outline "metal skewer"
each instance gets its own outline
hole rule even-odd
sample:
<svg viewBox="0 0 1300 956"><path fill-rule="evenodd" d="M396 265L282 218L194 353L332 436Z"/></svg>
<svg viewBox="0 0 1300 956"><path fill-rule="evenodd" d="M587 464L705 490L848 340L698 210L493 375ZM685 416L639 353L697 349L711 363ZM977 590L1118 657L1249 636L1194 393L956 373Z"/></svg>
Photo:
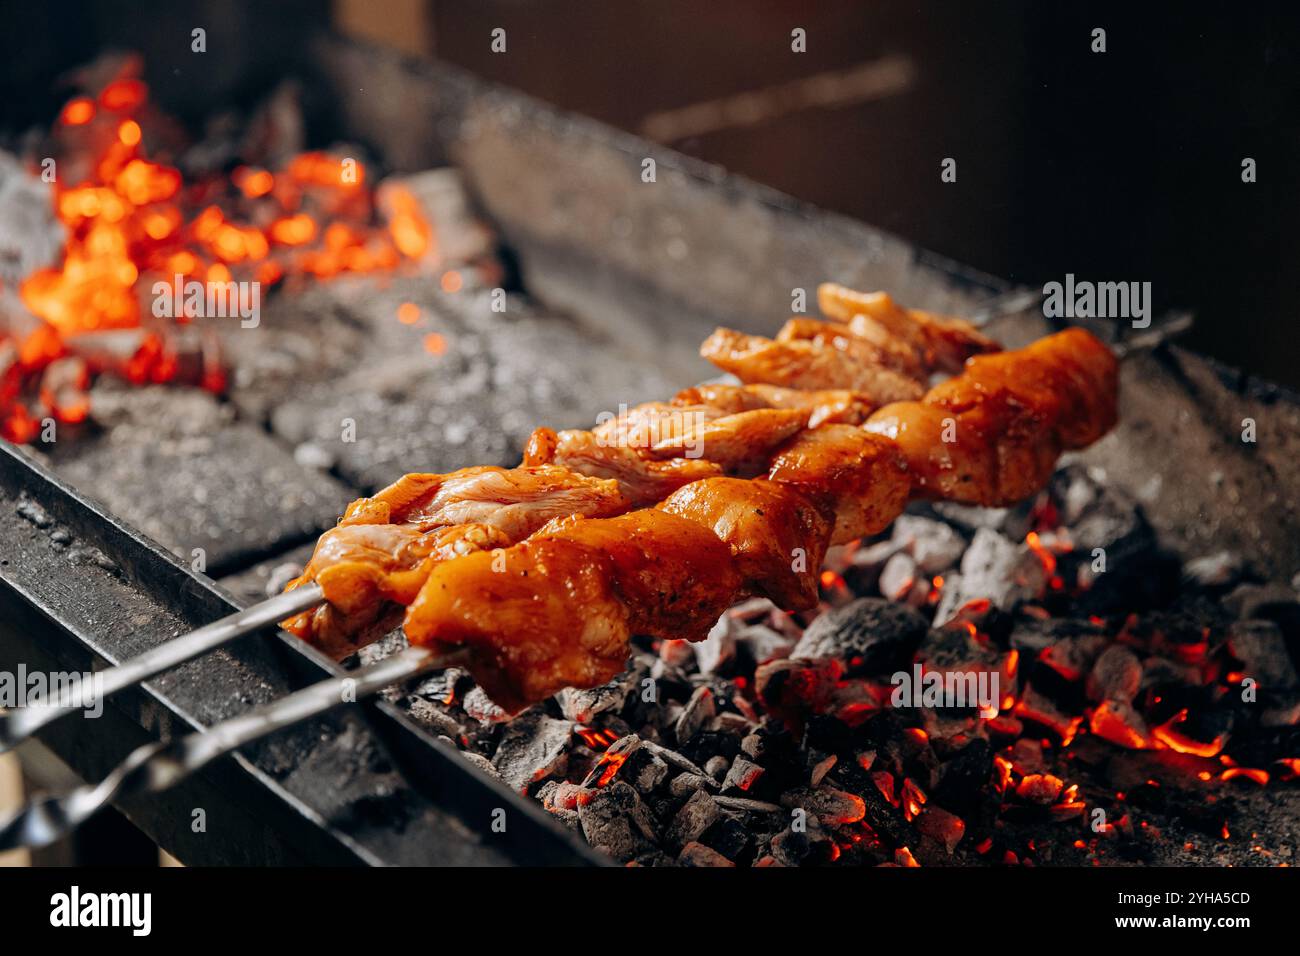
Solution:
<svg viewBox="0 0 1300 956"><path fill-rule="evenodd" d="M116 799L162 792L195 773L214 760L274 732L379 691L389 685L432 671L464 663L468 656L466 649L440 655L424 648L413 647L345 676L323 680L279 699L173 741L152 743L137 748L98 784L86 784L65 794L34 798L0 824L0 851L21 847L41 848L67 834Z"/></svg>
<svg viewBox="0 0 1300 956"><path fill-rule="evenodd" d="M57 701L12 709L0 714L0 755L43 727L65 715L85 708L94 702L88 694L100 699L137 684L169 669L231 642L237 638L263 628L320 604L324 600L321 588L314 582L269 599L166 642L120 664L97 673L90 687L70 687Z"/></svg>

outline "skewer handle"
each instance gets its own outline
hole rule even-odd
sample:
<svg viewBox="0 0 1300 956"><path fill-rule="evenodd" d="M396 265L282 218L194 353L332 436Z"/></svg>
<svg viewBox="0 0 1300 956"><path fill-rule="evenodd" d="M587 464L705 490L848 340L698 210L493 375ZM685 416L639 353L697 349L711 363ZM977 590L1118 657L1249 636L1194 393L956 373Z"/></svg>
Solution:
<svg viewBox="0 0 1300 956"><path fill-rule="evenodd" d="M116 799L164 791L198 771L217 758L289 726L374 693L391 684L462 662L466 656L464 650L441 656L423 648L410 648L349 675L327 679L177 740L152 743L137 748L100 783L83 785L65 794L44 796L31 800L0 825L0 851L21 847L47 846L80 825Z"/></svg>
<svg viewBox="0 0 1300 956"><path fill-rule="evenodd" d="M0 714L0 754L4 753L43 727L65 715L86 708L96 701L139 683L226 644L241 636L261 629L321 603L323 599L321 588L315 582L278 595L164 643L116 666L108 668L95 674L89 687L79 684L66 689L58 701L12 709Z"/></svg>

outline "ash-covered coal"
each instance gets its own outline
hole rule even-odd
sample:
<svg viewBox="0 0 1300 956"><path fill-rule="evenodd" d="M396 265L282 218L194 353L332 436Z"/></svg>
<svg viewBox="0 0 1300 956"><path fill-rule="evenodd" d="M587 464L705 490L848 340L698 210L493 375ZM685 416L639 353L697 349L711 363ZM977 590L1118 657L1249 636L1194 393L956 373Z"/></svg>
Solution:
<svg viewBox="0 0 1300 956"><path fill-rule="evenodd" d="M822 573L822 604L814 613L789 615L762 598L746 601L724 614L704 643L642 643L622 676L599 688L567 691L511 720L485 706L466 675L425 687L409 704L477 762L484 762L597 848L623 864L692 866L1161 864L1282 862L1300 832L1295 796L1300 766L1300 640L1294 627L1300 600L1290 589L1253 580L1249 563L1229 554L1183 562L1162 552L1136 504L1105 487L1103 475L1067 466L1038 500L1010 510L919 506L879 539L832 549ZM958 687L996 690L985 699L952 697Z"/></svg>

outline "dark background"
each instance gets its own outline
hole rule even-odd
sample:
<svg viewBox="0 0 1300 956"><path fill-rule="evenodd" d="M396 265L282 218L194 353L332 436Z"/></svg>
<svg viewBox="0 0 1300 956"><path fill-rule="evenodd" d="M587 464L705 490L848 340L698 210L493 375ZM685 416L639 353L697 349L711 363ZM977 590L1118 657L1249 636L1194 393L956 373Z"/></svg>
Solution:
<svg viewBox="0 0 1300 956"><path fill-rule="evenodd" d="M145 52L155 93L192 121L216 107L245 101L292 64L305 30L325 25L422 55L433 55L622 128L641 133L652 114L895 57L909 66L907 87L866 102L789 109L748 125L725 124L671 145L804 199L873 223L980 270L1037 287L1070 271L1081 279L1151 281L1156 311L1189 308L1198 316L1188 344L1258 375L1300 386L1293 316L1300 286L1296 221L1300 206L1300 5L1151 3L1115 5L996 2L947 3L750 0L283 0L279 3L86 1L34 5L0 0L0 130L48 120L63 98L55 77L109 44ZM193 71L188 32L205 25L210 49L201 76ZM1249 155L1258 162L1258 183L1241 182L1241 160ZM507 54L490 52L490 30L507 29ZM957 159L957 183L940 182L942 158ZM790 52L790 30L807 30L807 53ZM1090 52L1092 28L1107 30L1107 53Z"/></svg>

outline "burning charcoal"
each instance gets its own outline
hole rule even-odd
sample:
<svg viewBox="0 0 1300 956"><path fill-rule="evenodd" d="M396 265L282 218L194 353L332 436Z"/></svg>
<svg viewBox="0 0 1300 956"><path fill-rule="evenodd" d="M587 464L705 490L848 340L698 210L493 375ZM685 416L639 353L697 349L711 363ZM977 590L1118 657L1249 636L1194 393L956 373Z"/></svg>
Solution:
<svg viewBox="0 0 1300 956"><path fill-rule="evenodd" d="M690 642L684 640L666 640L661 642L659 649L660 661L675 669L686 668L695 658Z"/></svg>
<svg viewBox="0 0 1300 956"><path fill-rule="evenodd" d="M642 747L642 741L637 734L629 734L613 742L601 755L589 771L581 784L585 787L602 787L607 785L624 769L628 762Z"/></svg>
<svg viewBox="0 0 1300 956"><path fill-rule="evenodd" d="M9 153L0 151L0 284L15 287L38 269L56 265L67 239L65 228L54 215L50 187L28 172L20 162Z"/></svg>
<svg viewBox="0 0 1300 956"><path fill-rule="evenodd" d="M959 578L948 577L934 620L941 623L950 619L960 607L974 600L986 599L999 608L1009 611L1023 601L1038 597L1046 587L1048 575L1040 559L1026 543L1017 544L988 528L979 528L962 559Z"/></svg>
<svg viewBox="0 0 1300 956"><path fill-rule="evenodd" d="M677 859L679 865L687 867L735 867L734 863L719 852L699 842L690 842L685 845Z"/></svg>
<svg viewBox="0 0 1300 956"><path fill-rule="evenodd" d="M496 767L483 755L473 751L463 750L459 752L462 758L472 764L480 771L494 778L501 779L501 776Z"/></svg>
<svg viewBox="0 0 1300 956"><path fill-rule="evenodd" d="M523 714L508 723L493 762L504 781L517 792L525 792L531 784L553 774L562 773L567 757L574 725L571 721L554 719L535 709Z"/></svg>
<svg viewBox="0 0 1300 956"><path fill-rule="evenodd" d="M1223 604L1241 619L1255 619L1270 620L1278 624L1288 641L1300 641L1300 605L1296 591L1290 587L1278 584L1259 585L1240 585L1224 599Z"/></svg>
<svg viewBox="0 0 1300 956"><path fill-rule="evenodd" d="M1072 740L1081 722L1081 718L1069 716L1063 713L1053 701L1039 692L1031 685L1026 685L1023 693L1015 708L1015 715L1042 725L1051 730L1065 742Z"/></svg>
<svg viewBox="0 0 1300 956"><path fill-rule="evenodd" d="M1230 627L1228 635L1228 650L1234 658L1241 661L1246 674L1256 679L1263 688L1270 691L1294 689L1297 685L1297 674L1281 629L1275 622L1266 620L1237 621Z"/></svg>
<svg viewBox="0 0 1300 956"><path fill-rule="evenodd" d="M1045 806L1054 803L1060 795L1064 786L1063 781L1050 774L1032 774L1023 778L1017 786L1016 794L1019 798L1028 802L1037 803Z"/></svg>
<svg viewBox="0 0 1300 956"><path fill-rule="evenodd" d="M822 658L813 660L773 660L758 668L755 675L755 690L759 698L771 712L792 726L800 725L805 714L824 711L830 702L843 670L839 660Z"/></svg>
<svg viewBox="0 0 1300 956"><path fill-rule="evenodd" d="M721 810L713 797L703 790L697 790L677 813L667 831L667 839L674 845L680 846L699 839L721 816Z"/></svg>
<svg viewBox="0 0 1300 956"><path fill-rule="evenodd" d="M620 711L625 704L628 696L638 685L647 672L635 666L624 674L607 683L594 688L582 689L565 688L554 696L565 718L583 724L591 724L597 715L610 711Z"/></svg>
<svg viewBox="0 0 1300 956"><path fill-rule="evenodd" d="M885 597L895 601L906 603L916 581L918 573L915 562L908 553L900 552L893 555L886 563L881 573L878 584L880 593Z"/></svg>
<svg viewBox="0 0 1300 956"><path fill-rule="evenodd" d="M1063 637L1043 650L1038 657L1039 661L1054 671L1067 681L1078 681L1091 673L1099 656L1109 643L1109 639L1102 634L1086 634L1077 636Z"/></svg>
<svg viewBox="0 0 1300 956"><path fill-rule="evenodd" d="M812 768L810 772L810 786L814 788L818 787L822 782L825 777L835 765L838 759L836 755L832 754L817 761ZM874 754L872 754L872 759L874 759Z"/></svg>
<svg viewBox="0 0 1300 956"><path fill-rule="evenodd" d="M626 862L652 849L657 838L651 815L635 790L625 782L617 781L606 787L593 791L578 803L578 814L582 831L589 844L620 862Z"/></svg>
<svg viewBox="0 0 1300 956"><path fill-rule="evenodd" d="M1145 749L1149 746L1150 734L1147 723L1128 700L1109 699L1104 701L1094 710L1089 723L1090 730L1095 736L1128 749Z"/></svg>
<svg viewBox="0 0 1300 956"><path fill-rule="evenodd" d="M1189 561L1184 567L1184 578L1197 586L1207 589L1220 589L1229 587L1235 584L1242 578L1246 571L1245 561L1238 553L1224 550Z"/></svg>
<svg viewBox="0 0 1300 956"><path fill-rule="evenodd" d="M834 842L815 816L810 814L797 830L792 826L787 828L772 839L770 848L772 856L783 866L800 866L807 862L814 862L830 854Z"/></svg>
<svg viewBox="0 0 1300 956"><path fill-rule="evenodd" d="M854 794L826 786L814 788L799 788L788 791L781 797L781 804L786 807L802 809L815 816L825 825L834 826L852 823L862 820L865 814L865 805L863 799Z"/></svg>
<svg viewBox="0 0 1300 956"><path fill-rule="evenodd" d="M1089 699L1095 701L1112 700L1131 703L1139 691L1143 673L1142 664L1134 653L1123 645L1113 644L1098 656L1088 678L1086 689Z"/></svg>
<svg viewBox="0 0 1300 956"><path fill-rule="evenodd" d="M719 785L712 777L706 774L682 773L675 777L669 785L669 793L676 797L686 796L700 790L717 790Z"/></svg>
<svg viewBox="0 0 1300 956"><path fill-rule="evenodd" d="M491 700L480 687L475 686L466 693L462 701L462 706L467 714L482 724L490 724L503 723L510 719L510 715Z"/></svg>
<svg viewBox="0 0 1300 956"><path fill-rule="evenodd" d="M794 660L812 660L826 658L838 659L847 665L849 674L879 673L901 665L908 660L927 630L926 620L914 610L883 599L861 598L816 617L790 655Z"/></svg>
<svg viewBox="0 0 1300 956"><path fill-rule="evenodd" d="M461 172L451 168L441 168L389 179L380 184L376 194L377 203L392 229L399 234L402 218L419 217L432 228L433 236L428 256L434 264L466 262L480 258L492 250L492 237L490 231L474 217Z"/></svg>
<svg viewBox="0 0 1300 956"><path fill-rule="evenodd" d="M704 725L716 715L716 702L712 690L705 686L696 688L675 724L674 731L676 739L679 745L689 742Z"/></svg>
<svg viewBox="0 0 1300 956"><path fill-rule="evenodd" d="M1200 670L1196 666L1175 661L1159 655L1151 655L1143 661L1143 676L1142 687L1155 687L1171 684L1179 684L1192 685L1200 682L1201 675Z"/></svg>
<svg viewBox="0 0 1300 956"><path fill-rule="evenodd" d="M1023 618L1016 621L1010 635L1010 646L1029 656L1035 656L1066 639L1083 636L1098 636L1104 633L1101 626L1085 619L1065 618Z"/></svg>
<svg viewBox="0 0 1300 956"><path fill-rule="evenodd" d="M729 795L736 795L749 792L758 782L765 772L764 768L737 755L727 772L722 785L722 793Z"/></svg>
<svg viewBox="0 0 1300 956"><path fill-rule="evenodd" d="M649 740L644 740L642 745L670 765L683 772L707 777L703 769L681 754Z"/></svg>
<svg viewBox="0 0 1300 956"><path fill-rule="evenodd" d="M1011 529L1010 525L1014 523L1012 509L983 507L943 501L931 504L931 509L943 519L972 534L982 528L1008 533L1018 537L1023 536L1024 530Z"/></svg>
<svg viewBox="0 0 1300 956"><path fill-rule="evenodd" d="M708 675L714 673L734 659L736 652L736 637L733 627L733 619L725 613L713 627L705 640L691 645L694 652L699 673Z"/></svg>
<svg viewBox="0 0 1300 956"><path fill-rule="evenodd" d="M558 809L576 811L584 795L591 793L579 785L559 780L551 780L543 784L536 794L536 799L540 801L546 809L552 810Z"/></svg>
<svg viewBox="0 0 1300 956"><path fill-rule="evenodd" d="M934 805L928 805L916 820L917 829L923 834L941 843L950 857L965 833L965 823L961 818Z"/></svg>
<svg viewBox="0 0 1300 956"><path fill-rule="evenodd" d="M638 747L619 772L622 777L627 780L642 794L649 794L659 787L668 776L669 770L666 762L646 748Z"/></svg>
<svg viewBox="0 0 1300 956"><path fill-rule="evenodd" d="M744 649L750 660L756 665L772 660L790 656L795 643L791 638L765 625L757 624L742 628L736 635L737 646Z"/></svg>
<svg viewBox="0 0 1300 956"><path fill-rule="evenodd" d="M932 576L945 571L954 566L961 557L966 548L967 541L947 523L920 516L905 514L895 519L892 535L893 542L904 548L914 560L916 568L925 576Z"/></svg>

